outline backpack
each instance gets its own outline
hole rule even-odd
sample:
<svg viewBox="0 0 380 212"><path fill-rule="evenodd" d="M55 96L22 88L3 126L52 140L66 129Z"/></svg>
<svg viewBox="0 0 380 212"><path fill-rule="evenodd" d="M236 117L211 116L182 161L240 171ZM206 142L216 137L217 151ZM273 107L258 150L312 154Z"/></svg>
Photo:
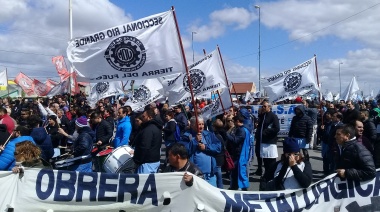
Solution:
<svg viewBox="0 0 380 212"><path fill-rule="evenodd" d="M176 122L176 125L174 135L176 141L180 141L181 139L181 131L178 124Z"/></svg>

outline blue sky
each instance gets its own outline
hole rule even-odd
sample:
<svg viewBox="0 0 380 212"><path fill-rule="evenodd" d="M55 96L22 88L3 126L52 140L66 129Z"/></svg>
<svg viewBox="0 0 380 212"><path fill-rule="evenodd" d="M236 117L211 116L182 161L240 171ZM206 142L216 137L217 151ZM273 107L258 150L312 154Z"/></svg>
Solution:
<svg viewBox="0 0 380 212"><path fill-rule="evenodd" d="M151 0L130 1L124 0L73 0L74 36L80 36L168 10L171 6L175 7L187 59L192 62L191 32L194 31L194 48L195 60L200 59L204 49L209 52L215 49L216 45L220 46L230 81L237 82L254 82L258 85L258 25L258 10L253 5L259 5L261 13L261 76L270 76L308 60L316 53L320 78L323 93L328 89L335 93L339 91L339 64L341 61L341 74L342 90L344 90L354 75L358 76L359 87L367 94L373 89L377 93L379 89L377 81L380 75L380 31L377 26L380 21L380 1L368 0L364 2L353 0L340 1L332 0L317 0L313 1L303 0L261 1L237 0L224 1L218 0L203 1L199 0L186 1L180 0L155 1ZM34 78L44 81L48 78L59 79L51 60L52 55L65 55L69 36L68 29L68 0L41 0L37 1L27 0L0 0L0 69L7 67L10 78L14 77L21 71Z"/></svg>

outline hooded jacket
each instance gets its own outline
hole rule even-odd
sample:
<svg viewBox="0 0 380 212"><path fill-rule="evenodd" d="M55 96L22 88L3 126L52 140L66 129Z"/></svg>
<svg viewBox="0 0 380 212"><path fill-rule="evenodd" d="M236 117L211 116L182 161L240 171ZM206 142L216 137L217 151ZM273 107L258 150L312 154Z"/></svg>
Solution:
<svg viewBox="0 0 380 212"><path fill-rule="evenodd" d="M34 143L34 141L32 137L28 136L20 136L18 137L13 139L9 141L9 142L5 147L3 152L1 153L0 154L0 170L3 171L10 171L15 165L15 158L14 153L16 148L16 144L25 141L30 141Z"/></svg>
<svg viewBox="0 0 380 212"><path fill-rule="evenodd" d="M280 126L278 118L272 111L264 113L263 113L259 115L259 121L256 132L255 137L257 142L259 142L269 144L276 144L277 142L277 135L280 130Z"/></svg>
<svg viewBox="0 0 380 212"><path fill-rule="evenodd" d="M300 105L295 108L299 109L302 113L302 116L295 115L292 120L291 123L290 130L288 135L289 137L300 138L306 138L306 140L308 143L310 142L312 137L313 125L312 121L310 117L306 115L305 111L305 107L302 105Z"/></svg>
<svg viewBox="0 0 380 212"><path fill-rule="evenodd" d="M91 128L87 126L86 127L82 127L79 129L78 130L78 136L76 140L74 141L73 148L74 152L73 153L74 157L85 156L89 155L91 153L94 140L95 140L95 132L91 130Z"/></svg>
<svg viewBox="0 0 380 212"><path fill-rule="evenodd" d="M115 149L116 148L123 145L128 145L129 141L129 138L132 130L132 126L130 121L130 117L128 116L126 116L120 120L119 121L117 127L115 138L113 141L113 145Z"/></svg>
<svg viewBox="0 0 380 212"><path fill-rule="evenodd" d="M146 163L160 162L160 150L162 142L162 124L155 119L151 119L151 120L147 122L142 124L140 132L136 135L135 142L135 147L133 159L136 164L140 165Z"/></svg>
<svg viewBox="0 0 380 212"><path fill-rule="evenodd" d="M54 150L50 136L48 135L46 130L42 127L38 127L40 128L33 128L31 133L30 135L34 140L36 144L41 150L41 158L42 158L47 161L48 161L52 158L54 154Z"/></svg>

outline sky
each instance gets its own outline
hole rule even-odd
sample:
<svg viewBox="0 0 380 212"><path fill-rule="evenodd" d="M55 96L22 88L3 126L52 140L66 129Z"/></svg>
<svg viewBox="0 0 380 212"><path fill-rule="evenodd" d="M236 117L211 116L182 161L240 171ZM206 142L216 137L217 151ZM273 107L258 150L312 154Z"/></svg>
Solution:
<svg viewBox="0 0 380 212"><path fill-rule="evenodd" d="M366 96L373 90L376 95L379 91L380 63L380 0L359 1L355 0L274 0L267 1L227 0L141 0L137 1L125 0L73 0L73 37L78 37L169 10L174 5L188 64L196 61L202 58L204 50L211 53L219 45L230 82L254 82L259 88L259 72L262 77L268 77L300 64L316 55L322 94L330 90L335 94L344 91L354 75L356 77L360 88ZM51 60L52 56L62 55L66 56L66 49L70 38L69 27L69 0L0 0L0 70L7 69L9 79L13 79L20 72L44 82L48 78L58 81L59 77ZM261 53L259 58L259 43ZM254 7L258 5L260 9Z"/></svg>

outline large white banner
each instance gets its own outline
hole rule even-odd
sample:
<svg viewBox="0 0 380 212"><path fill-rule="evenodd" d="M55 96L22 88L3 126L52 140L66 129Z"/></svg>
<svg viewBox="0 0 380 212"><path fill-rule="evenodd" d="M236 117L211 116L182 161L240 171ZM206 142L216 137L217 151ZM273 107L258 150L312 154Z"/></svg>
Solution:
<svg viewBox="0 0 380 212"><path fill-rule="evenodd" d="M91 107L94 107L97 101L98 101L101 99L111 96L119 95L124 94L121 81L117 81L113 82L102 82L91 84L91 89L89 101Z"/></svg>
<svg viewBox="0 0 380 212"><path fill-rule="evenodd" d="M187 187L183 181L183 173L147 174L138 175L133 174L84 173L59 170L47 170L29 169L22 176L9 172L0 172L0 211L8 211L12 208L15 212L34 211L71 211L176 211L186 212L201 211L208 212L231 211L300 211L304 210L311 211L347 211L351 212L366 211L380 211L380 175L379 171L374 179L364 182L343 180L333 174L305 189L261 192L255 191L241 191L223 190L212 186L205 181L195 176L193 186Z"/></svg>
<svg viewBox="0 0 380 212"><path fill-rule="evenodd" d="M195 97L200 97L206 93L210 93L219 89L227 87L220 55L217 49L212 52L199 61L193 64L189 67L189 71L193 90ZM174 105L183 104L191 101L191 96L189 84L187 75L185 69L184 71L173 79L172 76L168 78L161 78L160 80L163 86L164 90L164 95L168 97L169 104Z"/></svg>
<svg viewBox="0 0 380 212"><path fill-rule="evenodd" d="M307 61L288 70L282 72L270 77L264 78L262 83L270 102L277 102L285 100L292 97L296 95L303 95L309 92L314 89L319 90L317 81L316 72L316 58L314 57Z"/></svg>
<svg viewBox="0 0 380 212"><path fill-rule="evenodd" d="M220 91L220 96L219 96L210 104L201 109L201 111L203 118L208 119L210 119L218 115L228 111L232 104L228 88L225 88ZM223 110L224 107L224 111Z"/></svg>
<svg viewBox="0 0 380 212"><path fill-rule="evenodd" d="M158 79L148 79L143 81L143 82L138 88L133 91L133 94L131 98L126 101L124 106L131 106L132 110L135 111L139 111L143 110L146 105L153 103L163 98L162 93L162 85L159 81Z"/></svg>
<svg viewBox="0 0 380 212"><path fill-rule="evenodd" d="M67 50L67 55L78 74L78 81L94 82L115 81L119 81L129 79L142 79L155 78L181 72L185 67L181 50L173 13L170 9L170 11L143 18L138 20L81 37L75 38L70 41Z"/></svg>

